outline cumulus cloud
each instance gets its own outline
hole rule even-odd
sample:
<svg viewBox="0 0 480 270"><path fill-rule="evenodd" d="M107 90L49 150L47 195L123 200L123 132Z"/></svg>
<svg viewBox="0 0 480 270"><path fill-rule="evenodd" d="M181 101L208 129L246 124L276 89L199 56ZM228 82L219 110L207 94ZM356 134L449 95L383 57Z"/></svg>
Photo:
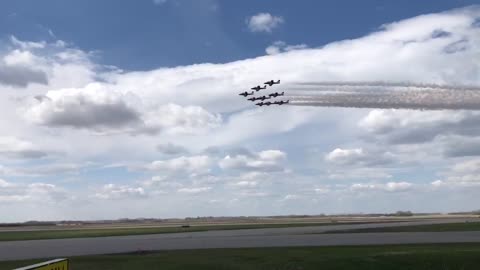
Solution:
<svg viewBox="0 0 480 270"><path fill-rule="evenodd" d="M296 50L300 50L308 48L309 47L305 44L291 45L287 45L285 42L281 41L277 41L272 44L273 45L268 46L265 50L268 55L273 55L285 52Z"/></svg>
<svg viewBox="0 0 480 270"><path fill-rule="evenodd" d="M92 84L84 89L68 89L64 90L50 91L44 96L37 96L36 101L33 105L27 109L26 116L35 123L48 126L57 127L91 128L95 129L116 128L140 122L140 117L138 113L124 101L122 95L112 91L110 92L101 90L100 84Z"/></svg>
<svg viewBox="0 0 480 270"><path fill-rule="evenodd" d="M283 18L284 17L271 15L270 13L259 13L257 14L252 16L248 18L247 18L246 22L248 27L250 31L255 32L272 32L272 30L280 25L281 24L285 22Z"/></svg>
<svg viewBox="0 0 480 270"><path fill-rule="evenodd" d="M444 175L436 175L434 170L451 161L447 157L464 155L470 146L475 148L478 135L477 114L466 112L416 112L411 114L398 111L382 111L360 126L353 124L369 112L365 110L308 108L290 106L258 108L236 95L240 89L272 79L272 74L281 78L286 94L293 92L288 82L322 81L386 81L422 83L479 85L478 40L478 6L441 13L425 15L385 25L377 31L360 38L334 42L318 48L300 49L280 54L217 64L208 63L141 71L124 71L95 64L91 55L63 42L52 44L43 42L14 44L15 52L9 48L1 50L0 57L6 66L21 65L32 67L29 63L36 62L35 68L47 73L48 85L28 83L25 87L0 85L0 105L3 109L0 125L4 135L31 141L35 150L43 151L51 146L63 153L68 160L100 160L106 163L144 164L146 160L159 160L149 164L147 172L129 171L136 179L150 176L136 174L152 174L151 185L174 194L181 188L212 187L211 192L224 191L225 202L241 192L247 196L286 195L300 189L312 191L319 182L343 178L348 186L352 183L366 183L384 191L402 189L395 185L377 184L378 179L416 178L426 179L426 175L417 176L416 167L398 169L394 163L389 164L390 170L384 171L382 167L362 168L363 164L374 164L372 156L390 151L395 155L408 147L437 140L450 148L449 144L464 137L471 138L461 152L444 151L441 145L433 145L425 155L443 163L427 163L431 158L422 160L422 171L446 182L474 173L446 171ZM227 153L210 158L212 167L200 165L192 170L182 168L194 167L188 153L198 153L208 146L235 147L246 145L260 149L273 149L283 145L284 157L260 157L259 153ZM342 144L341 150L361 149L341 158L312 165L299 154L296 147L313 143L322 151L330 151ZM187 149L178 160L161 158L156 145L171 142ZM264 175L274 178L284 169L287 152L293 173L265 189ZM126 183L112 189L136 194L141 186L147 192L147 186ZM124 213L121 200L115 202L117 208L122 208L120 215L143 213L159 215L143 206ZM369 211L367 203L354 200L351 193L341 198L362 211ZM3 216L24 210L20 207L4 208L0 206ZM231 177L233 173L262 172L244 179ZM259 183L256 188L230 189L232 183L247 186ZM102 203L88 209L101 217ZM454 204L459 208L477 201L465 199ZM238 212L250 214L253 208L243 205ZM166 215L178 215L179 209L164 209ZM341 203L335 210L342 212L352 209ZM148 203L163 203L162 198L148 198ZM92 133L84 130L90 130L107 136L91 138ZM186 206L181 199L171 198L181 208ZM272 213L271 207L264 207L258 213ZM196 214L186 207L180 215ZM15 164L14 168L32 166L26 163ZM313 205L314 211L325 209L323 205ZM217 214L228 213L232 209L222 209ZM95 110L95 119L88 114L89 110ZM81 171L78 179L89 178ZM213 174L212 178L203 177L205 172ZM429 209L437 209L433 199ZM44 159L45 164L59 161ZM217 185L226 185L225 189L216 189ZM60 181L59 176L46 178ZM375 143L375 148L369 147L368 143ZM342 168L345 161L349 170ZM11 169L10 163L2 169ZM384 205L380 199L375 205ZM360 131L365 137L357 137ZM352 178L355 174L363 179ZM169 178L163 180L154 176Z"/></svg>
<svg viewBox="0 0 480 270"><path fill-rule="evenodd" d="M183 107L175 104L168 104L160 105L150 108L143 107L138 103L139 97L132 93L123 93L110 89L99 83L92 83L81 89L68 89L49 91L45 96L36 96L26 110L25 115L29 120L37 124L53 127L69 127L83 129L88 129L100 132L126 132L135 134L139 133L154 134L162 131L172 134L192 134L214 128L220 125L222 120L220 116L212 114L197 106L187 106Z"/></svg>
<svg viewBox="0 0 480 270"><path fill-rule="evenodd" d="M314 189L314 192L317 194L321 195L328 194L331 190L327 187L318 187Z"/></svg>
<svg viewBox="0 0 480 270"><path fill-rule="evenodd" d="M232 156L228 155L219 162L219 166L223 169L228 170L232 169L235 170L247 170L270 171L279 171L283 170L283 164L286 159L286 153L279 150L268 150L255 153L248 155L238 155Z"/></svg>
<svg viewBox="0 0 480 270"><path fill-rule="evenodd" d="M452 171L456 173L480 173L480 159L472 159L474 160L469 160L459 163L458 163L453 166Z"/></svg>
<svg viewBox="0 0 480 270"><path fill-rule="evenodd" d="M300 199L301 197L300 195L292 194L288 194L284 196L282 200L283 201L291 201Z"/></svg>
<svg viewBox="0 0 480 270"><path fill-rule="evenodd" d="M212 163L211 159L206 155L201 155L197 156L182 156L177 158L165 160L159 160L155 161L148 165L147 164L147 169L157 172L170 174L171 173L177 173L200 174L204 174L210 172L210 167Z"/></svg>
<svg viewBox="0 0 480 270"><path fill-rule="evenodd" d="M38 62L38 58L28 50L34 48L43 48L46 44L29 42L31 43L22 42L13 37L11 40L13 44L21 48L12 50L12 51L0 58L0 84L2 84L14 87L19 87L23 88L33 83L48 85L48 77L46 72L37 67Z"/></svg>
<svg viewBox="0 0 480 270"><path fill-rule="evenodd" d="M480 158L474 158L472 159L468 159L454 163L445 171L441 174L445 177L444 178L431 182L431 186L438 188L444 187L455 188L461 188L480 187Z"/></svg>
<svg viewBox="0 0 480 270"><path fill-rule="evenodd" d="M94 197L99 198L97 199L114 200L122 199L143 198L147 196L145 190L141 187L132 187L127 185L123 185L107 184L101 188L98 192L94 194Z"/></svg>
<svg viewBox="0 0 480 270"><path fill-rule="evenodd" d="M377 168L359 167L346 169L342 167L336 169L328 169L328 178L335 180L343 180L362 179L366 180L377 179L389 179L393 177L389 172L382 168Z"/></svg>
<svg viewBox="0 0 480 270"><path fill-rule="evenodd" d="M0 156L4 156L12 158L28 159L32 159L41 158L47 156L46 152L41 150L37 147L31 142L14 137L0 137Z"/></svg>
<svg viewBox="0 0 480 270"><path fill-rule="evenodd" d="M325 156L325 160L331 163L339 165L348 165L371 166L375 166L388 164L393 162L393 158L391 153L374 153L368 152L361 148L346 149L336 148Z"/></svg>
<svg viewBox="0 0 480 270"><path fill-rule="evenodd" d="M462 111L447 111L423 113L415 111L395 110L372 110L367 116L360 121L359 126L363 128L370 133L389 143L396 144L410 144L430 142L438 136L451 134L471 136L480 135L480 114L476 112Z"/></svg>
<svg viewBox="0 0 480 270"><path fill-rule="evenodd" d="M46 84L48 83L48 79L46 73L40 70L35 69L30 67L19 65L7 65L0 63L0 84L5 84L5 85L21 87L25 87L31 83Z"/></svg>
<svg viewBox="0 0 480 270"><path fill-rule="evenodd" d="M191 187L187 188L181 188L177 190L178 193L191 194L196 194L203 193L207 192L211 190L211 187Z"/></svg>
<svg viewBox="0 0 480 270"><path fill-rule="evenodd" d="M410 190L413 186L413 184L408 182L389 182L385 184L372 184L358 183L351 185L350 190L355 191L353 192L360 191L377 191L398 192L402 192Z"/></svg>
<svg viewBox="0 0 480 270"><path fill-rule="evenodd" d="M8 182L6 180L0 179L0 202L5 203L26 203L30 202L43 203L56 202L66 200L68 197L67 193L62 189L52 184L43 183L19 184Z"/></svg>
<svg viewBox="0 0 480 270"><path fill-rule="evenodd" d="M258 184L258 182L254 181L240 181L235 183L234 182L233 186L241 188L252 188L257 186Z"/></svg>
<svg viewBox="0 0 480 270"><path fill-rule="evenodd" d="M38 165L20 166L4 167L0 166L0 175L15 176L38 177L55 175L56 176L64 174L78 174L82 168L87 166L83 164L65 163L52 163L54 164Z"/></svg>
<svg viewBox="0 0 480 270"><path fill-rule="evenodd" d="M147 132L151 132L164 131L170 134L199 134L216 128L220 126L222 122L222 117L218 114L213 114L199 106L182 106L170 103L162 106L158 106L156 109L145 112L143 116L143 121L145 126L144 130Z"/></svg>

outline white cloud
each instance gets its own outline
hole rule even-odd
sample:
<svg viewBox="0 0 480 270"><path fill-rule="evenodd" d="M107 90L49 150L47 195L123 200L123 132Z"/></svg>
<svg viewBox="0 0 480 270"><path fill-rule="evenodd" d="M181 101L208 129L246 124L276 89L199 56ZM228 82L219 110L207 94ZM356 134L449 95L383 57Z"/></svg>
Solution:
<svg viewBox="0 0 480 270"><path fill-rule="evenodd" d="M8 86L17 87L27 87L28 85L33 83L46 85L48 83L48 79L47 74L43 71L25 64L26 61L30 61L30 59L26 59L32 55L24 52L14 52L4 57L3 61L0 61L0 83Z"/></svg>
<svg viewBox="0 0 480 270"><path fill-rule="evenodd" d="M197 194L207 192L211 190L211 187L193 187L189 188L182 188L178 189L179 194L180 193L189 194Z"/></svg>
<svg viewBox="0 0 480 270"><path fill-rule="evenodd" d="M111 128L120 128L125 126L138 124L141 120L138 112L124 101L124 97L120 94L113 91L105 91L100 84L91 84L83 89L69 89L53 91L49 91L45 96L38 96L33 105L30 105L26 112L26 117L36 124L57 127L89 128L101 130Z"/></svg>
<svg viewBox="0 0 480 270"><path fill-rule="evenodd" d="M48 44L44 41L39 42L23 41L20 40L14 36L10 36L10 41L11 41L13 45L15 45L24 50L35 49L41 49L46 47L47 45Z"/></svg>
<svg viewBox="0 0 480 270"><path fill-rule="evenodd" d="M235 183L232 185L240 188L252 188L257 186L258 184L258 182L254 181L240 181Z"/></svg>
<svg viewBox="0 0 480 270"><path fill-rule="evenodd" d="M365 157L365 153L364 153L363 149L359 148L353 149L342 149L338 148L327 154L325 158L327 161L334 162L338 162L343 164L346 163L352 163L352 160L356 160L356 159Z"/></svg>
<svg viewBox="0 0 480 270"><path fill-rule="evenodd" d="M237 194L242 197L252 197L261 198L270 196L270 193L266 192L258 191L243 191Z"/></svg>
<svg viewBox="0 0 480 270"><path fill-rule="evenodd" d="M240 175L239 179L242 181L253 182L257 182L266 179L268 179L268 176L271 175L269 172L251 171L249 172L247 172L241 175Z"/></svg>
<svg viewBox="0 0 480 270"><path fill-rule="evenodd" d="M314 190L316 194L322 195L327 194L331 191L329 188L325 187L318 187L320 188L315 188Z"/></svg>
<svg viewBox="0 0 480 270"><path fill-rule="evenodd" d="M64 174L78 174L83 167L86 167L86 164L62 163L52 163L54 164L38 165L8 167L4 167L0 166L0 175L16 176L37 177L56 175L56 176Z"/></svg>
<svg viewBox="0 0 480 270"><path fill-rule="evenodd" d="M111 200L124 199L139 198L143 198L147 196L145 190L141 187L132 187L127 185L123 185L107 184L102 187L98 192L94 194L94 198L95 197L99 199Z"/></svg>
<svg viewBox="0 0 480 270"><path fill-rule="evenodd" d="M0 202L5 203L48 203L62 201L67 199L68 197L65 191L57 186L52 184L42 183L38 182L29 184L18 184L12 183L2 179L0 179Z"/></svg>
<svg viewBox="0 0 480 270"><path fill-rule="evenodd" d="M13 185L5 180L1 179L0 180L0 188L6 188L11 186Z"/></svg>
<svg viewBox="0 0 480 270"><path fill-rule="evenodd" d="M474 160L469 160L459 163L455 164L452 169L452 172L457 173L471 173L480 174L480 159L472 159Z"/></svg>
<svg viewBox="0 0 480 270"><path fill-rule="evenodd" d="M287 45L285 42L281 41L277 41L272 44L273 45L268 46L265 50L268 55L273 55L278 54L283 52L287 52L295 50L302 50L307 48L309 47L305 44L291 45Z"/></svg>
<svg viewBox="0 0 480 270"><path fill-rule="evenodd" d="M379 179L388 179L392 178L392 175L382 168L357 167L355 168L350 167L347 171L342 166L337 169L328 169L328 178L335 180L349 180L360 179L364 180Z"/></svg>
<svg viewBox="0 0 480 270"><path fill-rule="evenodd" d="M413 185L412 183L406 182L389 182L385 184L372 184L358 183L351 185L350 190L355 192L360 191L377 191L398 192L403 192L412 189Z"/></svg>
<svg viewBox="0 0 480 270"><path fill-rule="evenodd" d="M397 165L414 164L426 166L430 166L434 164L450 158L475 157L480 155L480 151L477 146L480 146L480 128L478 128L480 121L480 114L476 112L466 111L444 111L426 112L399 110L373 110L359 122L359 126L367 133L359 137L365 142L378 145L389 149L394 155L394 159Z"/></svg>
<svg viewBox="0 0 480 270"><path fill-rule="evenodd" d="M301 196L294 194L287 194L282 200L284 201L288 201L297 200L301 198Z"/></svg>
<svg viewBox="0 0 480 270"><path fill-rule="evenodd" d="M283 164L286 159L286 154L279 150L266 150L250 155L241 155L232 156L228 155L219 162L219 166L223 169L228 170L232 169L235 170L247 170L270 171L279 171L283 169Z"/></svg>
<svg viewBox="0 0 480 270"><path fill-rule="evenodd" d="M81 89L66 89L47 92L45 96L37 96L28 107L25 113L25 117L34 123L52 127L67 127L89 129L99 132L121 132L154 134L162 131L171 134L193 134L218 127L223 119L218 115L214 115L197 106L181 106L171 103L148 108L143 107L138 96L130 92L124 94L99 83L92 83Z"/></svg>
<svg viewBox="0 0 480 270"><path fill-rule="evenodd" d="M15 89L20 88L26 88L35 93L45 89L54 89L58 87L69 87L84 86L86 82L91 82L98 75L103 76L95 71L99 67L90 61L91 54L80 50L68 47L67 43L59 40L54 43L48 43L44 41L38 42L33 42L21 41L12 36L10 40L12 48L3 55L0 52L0 86L3 84Z"/></svg>
<svg viewBox="0 0 480 270"><path fill-rule="evenodd" d="M14 158L23 158L21 159L30 158L41 158L47 156L46 152L41 150L32 143L32 142L9 136L10 137L0 137L0 156L4 156Z"/></svg>
<svg viewBox="0 0 480 270"><path fill-rule="evenodd" d="M285 22L283 18L284 17L271 15L270 13L259 13L257 14L252 16L248 18L247 18L246 22L249 29L253 32L270 32L281 24Z"/></svg>
<svg viewBox="0 0 480 270"><path fill-rule="evenodd" d="M146 112L143 117L143 121L145 125L145 130L154 132L163 130L167 133L172 134L193 134L203 133L221 126L222 122L221 116L217 114L213 114L201 107L197 106L178 106L180 105L170 103L163 106L158 106L156 110L151 110Z"/></svg>
<svg viewBox="0 0 480 270"><path fill-rule="evenodd" d="M371 166L375 166L388 164L392 162L393 158L391 153L371 153L366 151L361 148L346 149L336 148L325 156L325 160L333 164L342 165L350 165Z"/></svg>
<svg viewBox="0 0 480 270"><path fill-rule="evenodd" d="M161 160L155 161L148 165L147 168L153 171L161 173L180 173L199 174L203 174L209 172L212 161L209 156L205 155L200 155L198 156L182 156L177 158L165 160Z"/></svg>
<svg viewBox="0 0 480 270"><path fill-rule="evenodd" d="M3 57L3 61L5 65L10 66L25 66L34 65L42 60L40 60L40 59L31 52L17 49L16 49L14 50L13 50Z"/></svg>
<svg viewBox="0 0 480 270"><path fill-rule="evenodd" d="M437 180L431 183L433 187L467 187L480 186L480 159L476 158L461 161L454 164L445 172L442 174L445 175L445 179L441 180Z"/></svg>
<svg viewBox="0 0 480 270"><path fill-rule="evenodd" d="M344 203L302 205L287 210L338 212L396 209L402 202L384 200L388 192L409 188L404 184L387 184L392 179L410 179L412 185L438 178L443 183L476 183L475 172L450 170L438 172L448 164L464 162L467 155L477 155L468 148L476 148L480 136L477 113L452 111L438 112L375 111L349 109L303 108L292 106L257 108L236 94L249 86L258 84L277 76L288 94L296 94L295 89L286 86L290 82L335 81L374 81L480 85L478 56L479 50L478 26L472 27L480 14L478 7L425 15L383 26L378 31L357 39L334 42L318 48L298 49L290 52L218 64L199 64L140 71L124 71L95 63L95 53L86 52L60 40L54 43L14 41L0 51L0 57L3 67L21 67L22 80L12 83L0 83L1 136L21 141L1 145L2 171L43 175L56 164L85 164L91 160L107 164L124 164L114 167L98 166L107 173L114 169L126 181L110 189L136 197L140 186L148 196L132 205L122 200L86 203L76 207L74 218L95 218L143 215L179 216L197 214L184 197L177 194L178 189L212 187L209 193L199 193L194 202L202 214L263 214L284 213L286 209L276 209L269 203L297 191L306 197L315 195L314 188L338 179L343 180L348 190L342 193L329 186L332 192L314 198L319 202L324 199ZM445 198L443 188L428 193L417 209L438 210L467 207L478 204L478 196L467 197L468 189L448 193L448 198L455 197L449 205L436 203ZM66 171L70 170L79 174L57 175L50 173L41 181L48 184L74 180L81 184L71 186L77 196L90 200L88 189L93 176L73 167L65 166ZM261 156L257 153L227 153L208 158L210 164L189 160L190 156L202 156L206 147L236 148L240 146L256 149L282 149L283 155ZM1 216L28 218L40 212L46 217L63 217L73 212L57 210L63 206L49 208L51 215L12 204L7 207L0 205ZM313 162L301 154L305 145L314 145L322 154L337 148L349 152L345 157L333 157L333 162L326 161L323 156ZM367 183L380 191L359 199L350 190L351 183ZM31 150L47 153L46 159L30 160L2 158ZM169 153L168 142L186 149L185 153L174 154L180 159L165 159L156 146ZM28 192L9 189L6 200L27 200ZM255 207L237 196L263 196L266 203ZM25 70L42 72L47 77L46 84L32 81ZM202 202L210 200L213 194L216 200L233 203L217 208L203 207ZM391 153L386 158L396 157L387 167L374 165L377 158L385 162L384 153ZM152 210L151 205L160 205L169 201L177 207ZM258 182L256 187L240 189L232 187L233 182L248 186ZM459 141L467 142L455 152L450 149ZM8 185L23 185L23 189L34 188L15 180ZM132 121L125 121L124 112L133 112ZM408 157L416 160L417 164L403 164ZM152 169L147 171L123 170L136 167ZM151 183L137 183L137 179L152 179ZM290 173L284 173L288 154ZM160 161L146 166L141 164L154 160ZM416 198L417 189L407 196ZM162 192L165 196L150 196Z"/></svg>

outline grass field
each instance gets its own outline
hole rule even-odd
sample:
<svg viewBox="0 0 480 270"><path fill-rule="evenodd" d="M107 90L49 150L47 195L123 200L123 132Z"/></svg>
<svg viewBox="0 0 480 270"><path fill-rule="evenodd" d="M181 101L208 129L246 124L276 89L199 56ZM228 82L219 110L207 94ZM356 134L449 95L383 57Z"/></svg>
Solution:
<svg viewBox="0 0 480 270"><path fill-rule="evenodd" d="M437 224L426 225L406 226L389 227L373 228L358 229L335 231L331 231L326 233L353 233L386 232L436 232L459 231L480 231L480 222L466 222L462 223Z"/></svg>
<svg viewBox="0 0 480 270"><path fill-rule="evenodd" d="M190 232L214 230L224 230L247 229L270 228L300 227L305 226L316 226L342 224L362 224L360 223L291 223L289 224L253 224L231 225L192 226L188 228L173 227L125 228L85 229L54 230L36 231L18 231L0 232L0 241L36 240L43 239L79 238L86 237L99 237L114 236L137 235L152 234L171 233Z"/></svg>
<svg viewBox="0 0 480 270"><path fill-rule="evenodd" d="M198 270L207 269L261 269L265 270L272 269L298 270L319 269L325 270L332 269L353 269L360 270L367 269L371 270L378 269L400 270L409 269L439 269L443 270L456 269L480 269L480 244L450 244L448 245L411 245L387 246L335 247L281 248L244 249L222 249L179 251L169 251L156 253L90 256L70 258L70 265L72 270L81 270L85 269L94 270L155 269L169 270L174 269L194 269ZM42 260L30 260L28 261L14 261L0 262L0 269L11 269L39 262Z"/></svg>

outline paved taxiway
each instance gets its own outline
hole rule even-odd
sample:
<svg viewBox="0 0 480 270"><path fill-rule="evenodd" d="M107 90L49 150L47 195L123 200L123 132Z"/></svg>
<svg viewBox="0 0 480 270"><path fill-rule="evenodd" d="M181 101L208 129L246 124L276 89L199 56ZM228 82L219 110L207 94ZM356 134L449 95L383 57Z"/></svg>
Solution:
<svg viewBox="0 0 480 270"><path fill-rule="evenodd" d="M320 226L283 228L253 229L213 231L166 234L125 236L94 238L61 239L43 240L17 241L0 242L0 260L13 260L35 258L60 257L131 252L137 251L220 248L267 247L306 246L360 245L391 244L428 243L443 243L480 242L480 231L474 232L410 232L388 233L351 233L333 234L323 233L328 231L364 228L433 224L459 222L463 222L467 220L429 220L410 222Z"/></svg>

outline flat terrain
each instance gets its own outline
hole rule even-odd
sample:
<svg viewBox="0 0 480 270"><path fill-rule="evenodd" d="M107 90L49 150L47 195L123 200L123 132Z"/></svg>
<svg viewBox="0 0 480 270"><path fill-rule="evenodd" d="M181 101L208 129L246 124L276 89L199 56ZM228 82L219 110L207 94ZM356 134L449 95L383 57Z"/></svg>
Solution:
<svg viewBox="0 0 480 270"><path fill-rule="evenodd" d="M154 253L147 253L74 257L70 258L71 269L76 270L86 269L93 270L99 269L103 270L144 269L160 269L164 270L183 269L194 269L198 270L207 269L261 269L265 270L274 269L300 269L304 270L315 269L353 269L360 270L367 269L371 270L380 269L398 270L411 269L445 269L449 270L458 269L466 270L479 268L480 262L480 244L446 244L444 245L415 245L381 246L339 247L314 247L280 248L234 249L187 250L179 251L166 251ZM39 262L39 260L30 260L28 261L12 261L0 262L0 269L10 269Z"/></svg>
<svg viewBox="0 0 480 270"><path fill-rule="evenodd" d="M333 230L326 233L367 233L390 232L437 232L460 231L480 231L480 222L463 222L461 223L456 223L434 224L424 225L404 226L386 227L368 228L364 228L345 230Z"/></svg>
<svg viewBox="0 0 480 270"><path fill-rule="evenodd" d="M34 226L0 227L0 242L5 241L34 240L76 238L107 237L112 236L143 235L154 234L175 233L229 230L276 228L305 227L322 227L319 233L330 232L329 228L336 232L340 230L347 232L351 229L369 229L378 227L426 225L435 224L472 222L479 221L480 223L480 218L474 218L470 217L464 218L416 218L366 218L362 219L354 218L337 220L333 219L286 219L260 220L267 223L254 222L256 223L242 223L238 224L201 222L195 223L188 227L182 227L183 224L110 224L78 226L44 226L38 227ZM361 226L349 227L349 225L365 225ZM290 221L290 223L282 223L279 221ZM314 232L318 232L317 228Z"/></svg>
<svg viewBox="0 0 480 270"><path fill-rule="evenodd" d="M187 228L183 228L179 226L173 227L148 227L126 228L96 228L76 229L60 230L56 229L52 230L33 230L21 231L17 230L13 231L0 231L0 241L36 240L47 239L79 238L96 237L118 236L135 235L160 234L167 233L201 232L201 231L222 230L256 229L265 228L283 228L294 227L317 226L324 226L331 225L331 223L295 223L291 224L253 224L231 225L192 226ZM345 224L365 224L363 223L342 223Z"/></svg>
<svg viewBox="0 0 480 270"><path fill-rule="evenodd" d="M440 220L456 220L475 219L480 220L480 216L471 214L461 215L436 215L431 214L427 215L401 216L330 216L282 217L248 217L214 218L184 219L176 219L157 221L151 221L133 220L129 222L116 221L70 222L66 224L51 222L47 224L38 225L32 224L0 224L0 232L19 231L38 231L69 230L85 230L108 229L168 228L175 228L184 225L212 227L210 226L218 226L261 225L296 224L314 225L321 224L339 224L362 223L379 223L390 222L413 221Z"/></svg>
<svg viewBox="0 0 480 270"><path fill-rule="evenodd" d="M35 258L63 257L134 252L139 251L172 250L227 248L280 247L362 245L418 244L423 243L480 243L480 231L446 232L409 232L387 233L355 233L333 234L324 232L335 230L346 230L366 228L392 227L412 225L439 224L450 222L466 222L455 220L428 220L407 222L318 226L230 230L172 233L145 235L119 236L94 238L58 239L22 241L8 241L0 242L0 260L13 260Z"/></svg>

